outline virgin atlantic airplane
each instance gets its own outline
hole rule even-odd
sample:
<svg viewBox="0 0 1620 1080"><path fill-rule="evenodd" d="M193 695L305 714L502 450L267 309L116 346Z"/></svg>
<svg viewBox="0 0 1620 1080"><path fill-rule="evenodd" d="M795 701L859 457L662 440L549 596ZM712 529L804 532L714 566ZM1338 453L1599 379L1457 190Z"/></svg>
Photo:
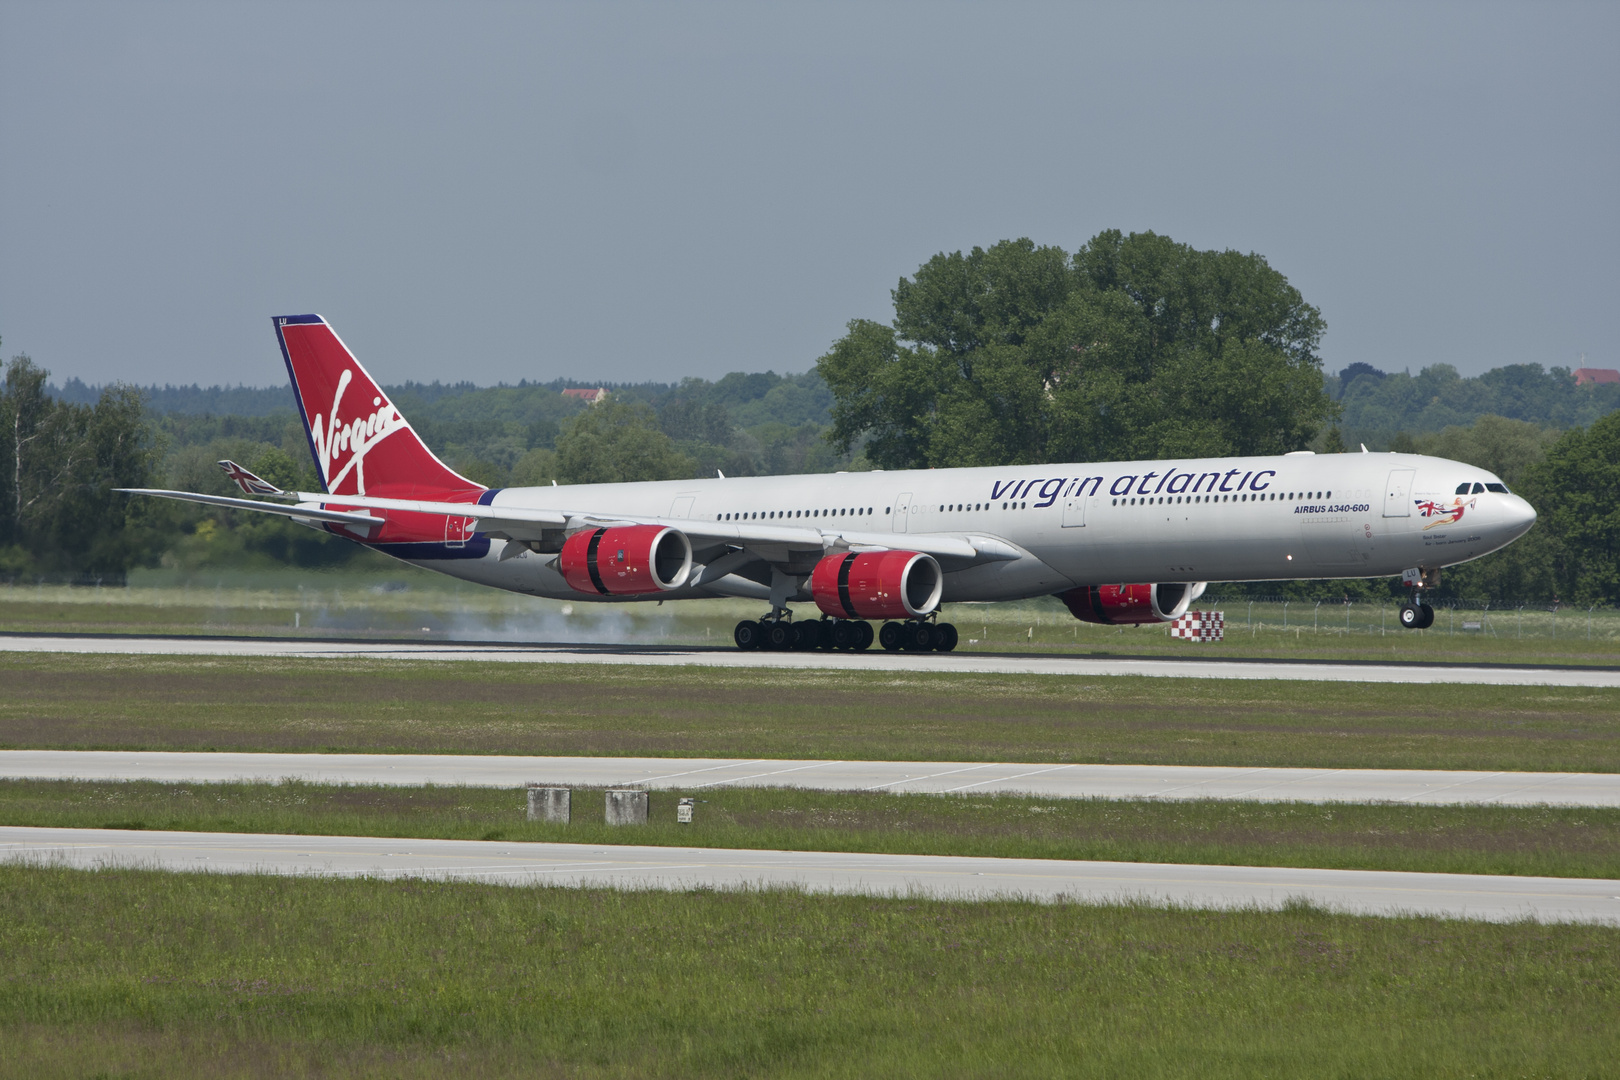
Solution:
<svg viewBox="0 0 1620 1080"><path fill-rule="evenodd" d="M286 493L231 462L219 463L251 499L141 488L130 492L281 515L442 574L511 591L578 602L745 598L769 604L767 616L738 623L733 638L741 649L865 649L952 650L959 635L940 615L942 603L1014 600L1056 594L1081 621L1109 624L1147 624L1180 617L1210 582L1401 576L1413 593L1400 612L1403 627L1426 628L1435 617L1422 592L1437 585L1441 568L1498 551L1532 528L1537 514L1495 476L1471 465L1420 455L1288 453L1283 456L870 472L492 489L461 477L433 454L322 317L311 314L273 319L324 490ZM793 618L792 603L815 604L820 619Z"/></svg>

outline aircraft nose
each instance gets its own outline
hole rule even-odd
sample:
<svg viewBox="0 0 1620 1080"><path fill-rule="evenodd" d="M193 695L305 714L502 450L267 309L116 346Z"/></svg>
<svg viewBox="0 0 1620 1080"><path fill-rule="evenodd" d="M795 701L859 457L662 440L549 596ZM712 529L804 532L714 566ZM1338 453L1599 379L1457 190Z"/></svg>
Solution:
<svg viewBox="0 0 1620 1080"><path fill-rule="evenodd" d="M1533 507L1522 497L1515 495L1508 497L1503 508L1504 522L1515 538L1529 531L1537 519L1537 514Z"/></svg>

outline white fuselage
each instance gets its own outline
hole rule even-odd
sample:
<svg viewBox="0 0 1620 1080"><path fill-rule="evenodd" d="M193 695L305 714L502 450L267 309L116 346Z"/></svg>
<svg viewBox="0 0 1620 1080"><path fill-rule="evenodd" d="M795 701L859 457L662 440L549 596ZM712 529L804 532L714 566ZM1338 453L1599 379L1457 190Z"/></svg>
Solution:
<svg viewBox="0 0 1620 1080"><path fill-rule="evenodd" d="M907 535L992 538L1018 550L1015 558L954 568L944 559L944 602L1009 600L1054 593L1080 585L1134 582L1201 582L1393 576L1413 567L1435 568L1474 559L1505 546L1531 528L1536 514L1522 498L1502 491L1473 492L1474 485L1501 482L1484 470L1448 460L1416 455L1359 453L1194 460L847 473L502 489L492 506L711 522L738 521L808 527L827 533L883 534L902 549ZM528 552L500 560L504 542L496 538L476 557L408 559L417 565L487 585L535 595L582 600L620 599L575 592L551 566L552 557ZM769 595L766 586L730 576L703 588L685 588L640 599Z"/></svg>

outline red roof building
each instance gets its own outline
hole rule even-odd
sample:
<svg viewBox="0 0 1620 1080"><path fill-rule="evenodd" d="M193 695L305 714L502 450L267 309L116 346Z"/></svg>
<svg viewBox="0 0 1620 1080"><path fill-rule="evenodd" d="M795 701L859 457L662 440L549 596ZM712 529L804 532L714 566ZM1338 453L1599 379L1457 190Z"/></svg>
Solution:
<svg viewBox="0 0 1620 1080"><path fill-rule="evenodd" d="M595 404L607 396L607 391L603 388L588 389L584 388L572 388L561 391L563 397L579 399L591 404Z"/></svg>
<svg viewBox="0 0 1620 1080"><path fill-rule="evenodd" d="M1583 368L1574 370L1574 377L1577 385L1584 385L1620 383L1620 370L1592 368Z"/></svg>

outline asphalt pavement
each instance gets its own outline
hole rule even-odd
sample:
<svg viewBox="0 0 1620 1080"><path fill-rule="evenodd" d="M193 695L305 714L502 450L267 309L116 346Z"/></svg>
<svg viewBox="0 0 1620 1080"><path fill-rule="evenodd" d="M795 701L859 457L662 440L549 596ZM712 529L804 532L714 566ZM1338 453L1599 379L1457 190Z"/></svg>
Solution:
<svg viewBox="0 0 1620 1080"><path fill-rule="evenodd" d="M1092 657L1057 654L1032 655L972 652L939 653L837 652L747 652L721 647L677 647L483 642L334 640L226 637L19 634L0 634L0 651L260 657L343 658L714 667L758 669L1071 675L1087 677L1129 675L1172 678L1251 679L1384 683L1599 687L1620 687L1620 667L1574 667L1482 664L1388 663L1198 658Z"/></svg>

